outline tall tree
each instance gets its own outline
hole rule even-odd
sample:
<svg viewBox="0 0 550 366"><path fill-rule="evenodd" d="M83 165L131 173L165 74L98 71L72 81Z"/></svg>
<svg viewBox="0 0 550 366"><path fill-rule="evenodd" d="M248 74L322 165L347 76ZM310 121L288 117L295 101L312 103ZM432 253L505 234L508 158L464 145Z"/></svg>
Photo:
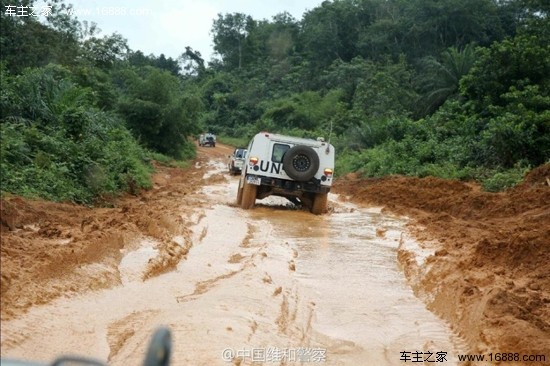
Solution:
<svg viewBox="0 0 550 366"><path fill-rule="evenodd" d="M224 15L218 13L218 19L214 20L211 31L214 36L214 50L221 55L223 62L230 66L234 66L240 69L243 64L243 47L251 28L255 26L255 21L248 15L241 13L233 13Z"/></svg>
<svg viewBox="0 0 550 366"><path fill-rule="evenodd" d="M47 8L49 13L46 24L39 21L38 17L30 16L33 7L40 13L41 7L35 6L35 1L29 0L14 2L6 0L0 0L0 59L6 62L7 68L11 71L17 73L28 67L44 66L51 62L65 64L75 64L77 60L80 30L78 22L71 18L63 11L66 7L59 5L57 1L53 3L51 8Z"/></svg>
<svg viewBox="0 0 550 366"><path fill-rule="evenodd" d="M350 0L341 0L333 2L325 1L318 7L306 13L302 20L301 43L304 51L314 63L317 67L322 68L327 66L337 59L348 62L358 55L357 50L357 43L359 34L362 27L369 22L370 17L366 13L361 13L356 1Z"/></svg>
<svg viewBox="0 0 550 366"><path fill-rule="evenodd" d="M407 35L405 39L410 46L406 53L416 57L427 51L434 55L449 47L463 47L471 42L475 42L485 47L496 40L501 40L505 35L500 20L497 5L493 0L425 0L407 3L405 18L407 26Z"/></svg>
<svg viewBox="0 0 550 366"><path fill-rule="evenodd" d="M119 34L115 33L114 34L106 36L100 38L96 37L91 37L82 42L82 51L84 58L89 60L94 66L105 69L112 67L117 61L124 59L128 56L129 46L128 48L127 40Z"/></svg>
<svg viewBox="0 0 550 366"><path fill-rule="evenodd" d="M205 67L204 60L200 52L198 51L194 51L191 47L187 46L185 48L185 52L179 57L179 61L184 64L183 70L188 73L192 75L199 75L205 71Z"/></svg>

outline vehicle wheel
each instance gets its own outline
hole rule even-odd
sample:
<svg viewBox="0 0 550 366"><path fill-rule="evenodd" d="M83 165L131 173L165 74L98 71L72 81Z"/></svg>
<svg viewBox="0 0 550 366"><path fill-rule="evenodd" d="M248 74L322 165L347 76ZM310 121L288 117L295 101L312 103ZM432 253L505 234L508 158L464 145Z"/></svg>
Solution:
<svg viewBox="0 0 550 366"><path fill-rule="evenodd" d="M313 203L311 207L311 213L318 215L327 212L328 193L316 193L314 198L313 199Z"/></svg>
<svg viewBox="0 0 550 366"><path fill-rule="evenodd" d="M307 181L313 177L314 177L319 168L319 158L316 152L312 148L307 146L297 145L288 150L284 155L283 160L283 168L288 176L297 181Z"/></svg>
<svg viewBox="0 0 550 366"><path fill-rule="evenodd" d="M238 187L237 194L236 204L240 206L242 202L243 188L241 184L241 179L239 179L239 183Z"/></svg>
<svg viewBox="0 0 550 366"><path fill-rule="evenodd" d="M255 203L257 192L257 188L258 186L251 184L250 184L245 181L243 184L242 192L241 207L244 209L249 209L253 207Z"/></svg>

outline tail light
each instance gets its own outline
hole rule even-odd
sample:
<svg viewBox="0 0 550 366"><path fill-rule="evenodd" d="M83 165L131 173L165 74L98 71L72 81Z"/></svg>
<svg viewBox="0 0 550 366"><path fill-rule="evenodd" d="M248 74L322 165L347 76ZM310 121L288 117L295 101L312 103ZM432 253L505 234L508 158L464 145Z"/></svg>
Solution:
<svg viewBox="0 0 550 366"><path fill-rule="evenodd" d="M324 170L324 174L328 177L331 177L333 174L333 170L329 168L325 168Z"/></svg>
<svg viewBox="0 0 550 366"><path fill-rule="evenodd" d="M249 164L256 165L258 163L259 159L256 157L251 157L249 161L251 163Z"/></svg>

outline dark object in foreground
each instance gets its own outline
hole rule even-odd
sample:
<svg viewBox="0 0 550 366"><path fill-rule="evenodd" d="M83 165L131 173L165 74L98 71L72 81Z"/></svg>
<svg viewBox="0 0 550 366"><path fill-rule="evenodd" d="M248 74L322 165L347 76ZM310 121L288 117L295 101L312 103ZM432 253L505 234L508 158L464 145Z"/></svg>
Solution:
<svg viewBox="0 0 550 366"><path fill-rule="evenodd" d="M170 363L170 359L172 346L171 341L171 333L169 329L165 327L159 327L154 333L149 344L143 365L146 366L168 366ZM107 364L101 361L89 358L77 356L61 356L56 359L50 364L39 363L27 361L8 359L0 359L0 366L75 366L79 365L90 366L107 366Z"/></svg>

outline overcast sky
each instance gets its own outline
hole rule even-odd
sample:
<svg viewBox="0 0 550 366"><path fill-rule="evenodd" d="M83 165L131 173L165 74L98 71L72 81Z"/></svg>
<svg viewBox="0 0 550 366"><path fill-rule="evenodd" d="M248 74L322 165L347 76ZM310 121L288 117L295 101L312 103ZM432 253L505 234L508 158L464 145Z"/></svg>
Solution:
<svg viewBox="0 0 550 366"><path fill-rule="evenodd" d="M217 18L218 13L227 13L240 12L251 16L256 20L266 19L271 20L273 16L286 10L299 21L302 17L303 13L320 5L323 0L178 0L159 0L155 1L131 0L68 0L65 2L73 4L74 13L80 21L86 20L95 22L102 31L100 35L106 35L118 32L128 40L129 45L132 50L141 50L147 55L152 53L158 56L163 53L168 57L177 58L189 46L201 52L202 56L208 61L213 53L212 44L212 38L210 32L213 20Z"/></svg>

